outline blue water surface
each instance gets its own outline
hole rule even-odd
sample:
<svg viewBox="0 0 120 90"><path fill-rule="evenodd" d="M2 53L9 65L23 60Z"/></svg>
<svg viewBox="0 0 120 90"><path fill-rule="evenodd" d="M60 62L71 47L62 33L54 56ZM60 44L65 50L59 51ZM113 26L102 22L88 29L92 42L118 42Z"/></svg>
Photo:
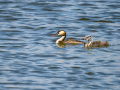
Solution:
<svg viewBox="0 0 120 90"><path fill-rule="evenodd" d="M0 90L120 90L120 0L20 0L0 0ZM60 30L65 30L67 34L67 38L72 38L78 40L87 35L91 35L94 41L96 40L107 41L112 45L108 47L97 48L99 47L93 48L86 48L81 44L77 45L73 45L59 46L55 44L56 40L61 36L51 37Z"/></svg>

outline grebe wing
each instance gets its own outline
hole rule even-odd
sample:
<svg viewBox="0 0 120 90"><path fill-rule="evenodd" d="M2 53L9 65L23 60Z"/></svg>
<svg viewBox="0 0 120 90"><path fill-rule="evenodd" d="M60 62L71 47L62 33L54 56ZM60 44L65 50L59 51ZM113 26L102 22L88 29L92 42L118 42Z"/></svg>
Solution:
<svg viewBox="0 0 120 90"><path fill-rule="evenodd" d="M93 43L92 41L92 46L98 46L96 47L106 46L110 46L110 44L106 41L107 42L99 41L94 41Z"/></svg>
<svg viewBox="0 0 120 90"><path fill-rule="evenodd" d="M84 44L86 43L78 40L72 39L66 39L62 42L65 43L71 43L80 44Z"/></svg>

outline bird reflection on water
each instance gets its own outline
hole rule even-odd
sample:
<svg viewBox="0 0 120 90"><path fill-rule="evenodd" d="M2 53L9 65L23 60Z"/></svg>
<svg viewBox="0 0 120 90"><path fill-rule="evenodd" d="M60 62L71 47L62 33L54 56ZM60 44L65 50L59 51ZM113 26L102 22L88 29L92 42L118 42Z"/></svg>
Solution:
<svg viewBox="0 0 120 90"><path fill-rule="evenodd" d="M66 43L68 44L62 43L56 43L56 45L60 48L70 47L75 45L79 45L80 44L76 44Z"/></svg>

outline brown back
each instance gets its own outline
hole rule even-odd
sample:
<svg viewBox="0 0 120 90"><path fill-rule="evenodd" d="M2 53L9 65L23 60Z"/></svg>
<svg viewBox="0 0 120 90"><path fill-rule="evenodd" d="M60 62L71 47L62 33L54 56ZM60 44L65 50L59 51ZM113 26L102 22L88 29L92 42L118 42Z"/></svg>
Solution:
<svg viewBox="0 0 120 90"><path fill-rule="evenodd" d="M85 44L85 42L80 41L73 39L64 39L66 40L62 41L62 43L68 43L81 44Z"/></svg>
<svg viewBox="0 0 120 90"><path fill-rule="evenodd" d="M96 41L92 42L89 46L89 43L87 43L86 42L85 47L101 47L106 46L110 46L110 44L106 41L107 42L99 41Z"/></svg>
<svg viewBox="0 0 120 90"><path fill-rule="evenodd" d="M106 41L107 42L99 41L94 41L92 44L93 47L99 47L106 46L110 46L110 44Z"/></svg>

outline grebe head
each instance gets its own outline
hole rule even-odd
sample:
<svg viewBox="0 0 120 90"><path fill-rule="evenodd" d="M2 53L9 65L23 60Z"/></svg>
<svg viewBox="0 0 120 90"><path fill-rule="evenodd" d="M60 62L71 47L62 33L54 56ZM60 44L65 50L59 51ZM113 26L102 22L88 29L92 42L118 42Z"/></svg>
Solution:
<svg viewBox="0 0 120 90"><path fill-rule="evenodd" d="M82 40L87 40L88 42L92 42L93 41L92 36L88 35L81 39Z"/></svg>
<svg viewBox="0 0 120 90"><path fill-rule="evenodd" d="M58 31L54 36L53 34L53 37L58 35L65 36L66 36L66 32L63 30Z"/></svg>

